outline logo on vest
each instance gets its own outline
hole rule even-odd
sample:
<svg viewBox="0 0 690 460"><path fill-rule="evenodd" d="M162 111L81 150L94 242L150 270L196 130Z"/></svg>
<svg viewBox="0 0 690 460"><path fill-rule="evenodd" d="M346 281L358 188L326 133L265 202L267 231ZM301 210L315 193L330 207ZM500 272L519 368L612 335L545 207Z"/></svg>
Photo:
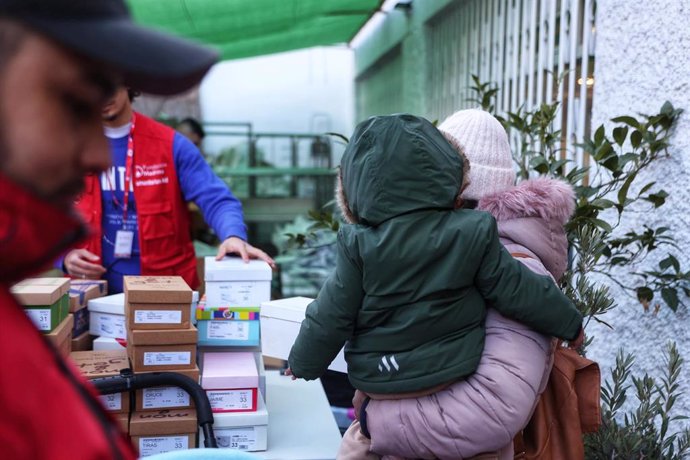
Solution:
<svg viewBox="0 0 690 460"><path fill-rule="evenodd" d="M169 182L169 178L166 173L167 163L157 163L159 164L147 165L135 165L135 184L137 187L150 186L154 186L162 184L166 184Z"/></svg>

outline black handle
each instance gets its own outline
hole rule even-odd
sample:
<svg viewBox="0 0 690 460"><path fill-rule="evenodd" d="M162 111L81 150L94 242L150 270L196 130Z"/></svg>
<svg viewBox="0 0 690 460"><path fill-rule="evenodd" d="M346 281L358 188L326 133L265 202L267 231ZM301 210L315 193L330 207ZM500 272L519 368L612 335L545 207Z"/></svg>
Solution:
<svg viewBox="0 0 690 460"><path fill-rule="evenodd" d="M165 386L172 386L181 388L187 392L195 403L198 423L204 434L204 445L208 448L218 448L212 426L214 421L210 403L205 391L196 381L184 375L172 372L159 372L136 374L132 373L130 369L121 370L120 376L98 378L91 381L99 392L104 395L133 391L146 388Z"/></svg>

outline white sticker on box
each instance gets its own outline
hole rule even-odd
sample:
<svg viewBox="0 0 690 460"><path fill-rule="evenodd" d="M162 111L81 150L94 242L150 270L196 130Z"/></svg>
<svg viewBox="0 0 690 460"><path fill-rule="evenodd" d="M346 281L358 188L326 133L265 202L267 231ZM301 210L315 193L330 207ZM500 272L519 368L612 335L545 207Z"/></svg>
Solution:
<svg viewBox="0 0 690 460"><path fill-rule="evenodd" d="M219 448L228 448L249 451L256 450L256 435L254 427L249 427L245 428L221 429L214 429L217 442Z"/></svg>
<svg viewBox="0 0 690 460"><path fill-rule="evenodd" d="M189 449L189 440L188 436L168 436L166 437L142 437L139 441L139 453L141 457L151 456L151 455L164 453L177 450L184 450Z"/></svg>
<svg viewBox="0 0 690 460"><path fill-rule="evenodd" d="M116 394L104 395L99 396L102 402L107 409L111 411L122 410L122 396L121 392Z"/></svg>
<svg viewBox="0 0 690 460"><path fill-rule="evenodd" d="M135 310L134 322L137 324L180 324L182 321L182 315L181 311L169 310Z"/></svg>
<svg viewBox="0 0 690 460"><path fill-rule="evenodd" d="M214 339L249 340L249 324L245 321L210 320L208 323L208 339Z"/></svg>
<svg viewBox="0 0 690 460"><path fill-rule="evenodd" d="M216 412L245 410L252 410L254 402L253 394L253 390L249 389L237 389L235 390L207 390L206 392L213 411Z"/></svg>
<svg viewBox="0 0 690 460"><path fill-rule="evenodd" d="M149 388L143 389L142 407L145 409L153 409L189 406L190 402L190 398L187 392L177 387L158 387L156 388Z"/></svg>
<svg viewBox="0 0 690 460"><path fill-rule="evenodd" d="M98 335L106 337L126 339L126 333L125 320L124 316L98 313L92 311L90 319L92 326L91 331L92 335Z"/></svg>
<svg viewBox="0 0 690 460"><path fill-rule="evenodd" d="M191 352L144 352L144 365L148 366L177 365L187 365L191 364Z"/></svg>
<svg viewBox="0 0 690 460"><path fill-rule="evenodd" d="M44 331L50 331L51 327L51 323L52 315L50 309L26 309L25 311L34 324L39 330Z"/></svg>
<svg viewBox="0 0 690 460"><path fill-rule="evenodd" d="M220 298L222 302L227 304L242 305L251 302L253 293L260 286L256 283L248 282L243 283L239 282L234 282L219 286Z"/></svg>

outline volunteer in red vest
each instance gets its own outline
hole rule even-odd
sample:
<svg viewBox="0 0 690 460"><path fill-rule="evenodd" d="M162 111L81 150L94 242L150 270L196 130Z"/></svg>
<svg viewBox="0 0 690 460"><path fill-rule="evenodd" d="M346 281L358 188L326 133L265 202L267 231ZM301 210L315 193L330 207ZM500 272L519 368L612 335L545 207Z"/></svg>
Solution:
<svg viewBox="0 0 690 460"><path fill-rule="evenodd" d="M85 191L77 204L78 209L92 230L92 235L81 248L69 252L64 259L64 268L72 277L101 278L107 279L110 293L122 292L122 275L180 275L193 289L199 286L195 253L189 230L189 215L187 201L194 201L202 211L206 220L221 239L218 258L234 252L246 259L259 258L274 266L274 262L266 253L248 244L241 204L222 180L215 175L195 145L180 133L133 110L131 103L135 93L121 86L113 98L104 105L101 116L112 153L113 167L99 175L87 175Z"/></svg>
<svg viewBox="0 0 690 460"><path fill-rule="evenodd" d="M86 234L86 228L72 210L73 202L84 187L84 175L98 174L110 166L110 152L102 131L99 114L104 103L122 79L146 91L163 95L179 93L196 84L216 60L216 53L185 41L142 28L132 23L124 0L0 0L0 351L0 458L5 459L109 459L134 460L137 455L116 420L105 411L93 387L83 379L70 360L63 359L37 329L9 291L13 284L47 269L57 256Z"/></svg>

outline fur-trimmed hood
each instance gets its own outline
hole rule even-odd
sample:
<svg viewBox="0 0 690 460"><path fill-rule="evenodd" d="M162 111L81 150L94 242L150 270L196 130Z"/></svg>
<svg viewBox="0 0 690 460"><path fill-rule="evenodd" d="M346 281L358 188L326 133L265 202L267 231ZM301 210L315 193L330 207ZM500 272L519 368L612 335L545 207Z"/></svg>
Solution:
<svg viewBox="0 0 690 460"><path fill-rule="evenodd" d="M575 194L572 186L561 180L542 177L524 181L515 186L496 194L485 197L479 201L478 209L491 213L497 221L500 236L507 247L511 242L522 246L536 255L557 281L561 278L567 267L567 255L568 241L563 226L571 217L575 208ZM508 247L509 251L516 252L514 248Z"/></svg>

